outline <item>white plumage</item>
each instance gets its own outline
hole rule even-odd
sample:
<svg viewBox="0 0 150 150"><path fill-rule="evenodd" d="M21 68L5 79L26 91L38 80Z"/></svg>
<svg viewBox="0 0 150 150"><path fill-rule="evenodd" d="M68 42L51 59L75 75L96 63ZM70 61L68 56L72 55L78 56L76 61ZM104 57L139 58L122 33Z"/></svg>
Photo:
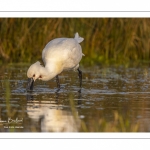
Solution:
<svg viewBox="0 0 150 150"><path fill-rule="evenodd" d="M45 65L45 67L39 64L41 63L38 61L30 66L27 72L27 75L29 79L30 77L28 84L28 89L31 90L33 89L33 82L37 79L39 79L45 81L51 80L52 78L56 77L57 85L60 89L60 86L58 76L63 70L73 69L75 70L77 69L79 73L80 85L81 88L82 77L82 73L80 69L79 71L79 63L83 56L82 49L79 43L81 43L84 39L80 37L79 37L78 33L76 33L74 38L58 38L54 39L48 43L45 47L42 52L42 58Z"/></svg>

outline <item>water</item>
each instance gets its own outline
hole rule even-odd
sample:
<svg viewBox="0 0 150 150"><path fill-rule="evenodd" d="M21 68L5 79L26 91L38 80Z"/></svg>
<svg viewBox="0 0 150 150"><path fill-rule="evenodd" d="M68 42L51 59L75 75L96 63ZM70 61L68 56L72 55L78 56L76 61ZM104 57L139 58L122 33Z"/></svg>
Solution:
<svg viewBox="0 0 150 150"><path fill-rule="evenodd" d="M81 67L83 74L83 87L81 93L78 92L79 88L79 81L77 72L69 71L63 72L59 77L61 85L61 90L57 93L56 83L55 79L48 82L38 81L35 82L33 92L26 92L27 79L26 74L29 65L20 65L1 66L0 77L0 131L3 132L80 132L84 131L89 132L102 132L111 130L110 124L113 125L115 124L114 114L116 111L118 115L122 117L123 123L117 131L128 131L138 124L138 128L137 131L142 132L149 132L150 130L150 68L145 66L141 67L132 67L128 68L122 67ZM101 121L103 124L99 125Z"/></svg>

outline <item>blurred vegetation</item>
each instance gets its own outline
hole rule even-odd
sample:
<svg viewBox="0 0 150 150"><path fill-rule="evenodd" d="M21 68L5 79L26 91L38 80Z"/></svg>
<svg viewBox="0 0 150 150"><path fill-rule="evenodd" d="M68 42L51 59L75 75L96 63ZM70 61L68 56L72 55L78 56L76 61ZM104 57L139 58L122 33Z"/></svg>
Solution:
<svg viewBox="0 0 150 150"><path fill-rule="evenodd" d="M84 38L84 41L81 43L85 56L81 63L86 64L99 64L104 63L108 64L112 63L125 64L131 62L145 61L149 61L150 55L150 18L0 18L0 63L7 62L22 62L24 63L29 62L33 62L37 60L41 59L41 53L46 44L51 40L58 37L74 37L75 32L78 32L80 36Z"/></svg>
<svg viewBox="0 0 150 150"><path fill-rule="evenodd" d="M122 113L120 114L117 110L113 111L113 119L108 121L105 117L101 116L93 116L93 118L91 119L86 116L86 118L89 118L86 121L82 119L81 118L80 127L80 132L139 132L139 128L140 124L137 120L137 123L133 123L131 119L128 117L124 117ZM70 93L69 100L72 113L73 116L77 124L79 118L78 117L78 111L76 110L76 106L74 102L74 97L72 93Z"/></svg>
<svg viewBox="0 0 150 150"><path fill-rule="evenodd" d="M98 120L91 119L93 120L90 120L88 125L86 125L86 124L82 119L81 126L81 132L139 132L139 128L140 124L139 122L135 123L131 122L132 121L128 118L123 118L123 115L118 113L118 111L114 111L114 117L112 121L105 121L107 120L104 117L96 119Z"/></svg>

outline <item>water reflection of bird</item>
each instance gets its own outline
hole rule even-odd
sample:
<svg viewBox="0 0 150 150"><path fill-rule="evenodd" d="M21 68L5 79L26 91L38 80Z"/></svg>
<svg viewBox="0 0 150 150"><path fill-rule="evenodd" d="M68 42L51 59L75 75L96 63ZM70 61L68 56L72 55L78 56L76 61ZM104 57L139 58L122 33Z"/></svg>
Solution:
<svg viewBox="0 0 150 150"><path fill-rule="evenodd" d="M63 111L62 107L54 103L46 104L47 102L40 104L33 102L35 103L28 103L27 109L27 113L30 118L35 122L36 122L40 121L41 129L42 132L76 132L79 130L80 126L80 120L77 114L77 112L75 112L76 114L76 118L74 117L70 111L64 110Z"/></svg>
<svg viewBox="0 0 150 150"><path fill-rule="evenodd" d="M58 75L64 70L72 69L74 70L78 70L79 75L80 87L81 89L82 79L82 72L79 68L79 63L83 56L82 49L79 43L81 43L84 39L81 37L79 37L78 33L76 33L74 38L57 38L51 41L47 44L43 50L42 54L42 58L45 65L45 67L42 66L39 61L38 61L30 66L27 72L28 80L27 90L33 90L33 85L36 79L42 80L45 81L51 80L52 78L56 77L56 80L58 89L60 89L60 85Z"/></svg>

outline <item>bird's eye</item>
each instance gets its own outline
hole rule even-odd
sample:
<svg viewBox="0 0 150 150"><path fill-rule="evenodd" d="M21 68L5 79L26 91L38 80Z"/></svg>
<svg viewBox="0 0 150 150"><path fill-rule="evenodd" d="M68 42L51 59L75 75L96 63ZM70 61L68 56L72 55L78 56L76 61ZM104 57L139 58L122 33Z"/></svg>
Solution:
<svg viewBox="0 0 150 150"><path fill-rule="evenodd" d="M40 78L42 78L41 74L39 77Z"/></svg>
<svg viewBox="0 0 150 150"><path fill-rule="evenodd" d="M35 74L32 76L35 77Z"/></svg>

